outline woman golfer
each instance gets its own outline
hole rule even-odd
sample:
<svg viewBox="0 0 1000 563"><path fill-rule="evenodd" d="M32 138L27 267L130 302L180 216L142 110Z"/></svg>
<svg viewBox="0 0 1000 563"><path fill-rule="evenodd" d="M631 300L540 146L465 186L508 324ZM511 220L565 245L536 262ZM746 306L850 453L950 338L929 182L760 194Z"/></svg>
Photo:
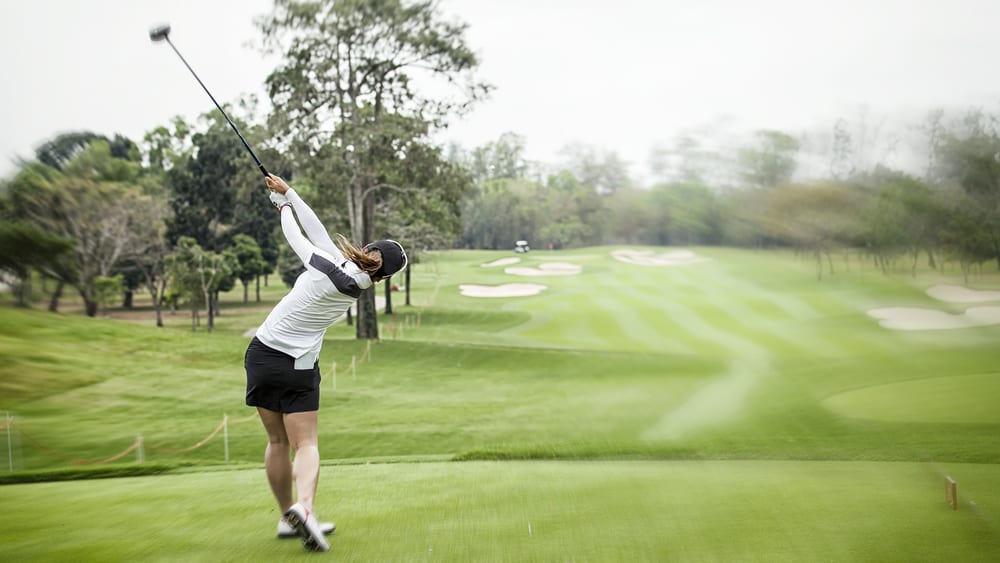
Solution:
<svg viewBox="0 0 1000 563"><path fill-rule="evenodd" d="M339 249L333 242L316 215L281 178L271 175L266 178L271 201L278 207L283 235L307 269L297 279L291 291L277 304L257 331L246 352L245 363L247 381L246 404L256 407L269 439L265 452L265 469L270 486L283 515L278 524L278 537L300 536L307 550L326 551L330 548L324 535L333 531L333 524L320 524L315 517L313 504L318 482L320 464L317 427L320 379L318 360L325 331L354 304L362 291L407 267L407 257L401 245L393 240L379 240L359 249L338 234ZM297 497L293 500L293 480ZM290 452L294 452L294 462L290 461Z"/></svg>

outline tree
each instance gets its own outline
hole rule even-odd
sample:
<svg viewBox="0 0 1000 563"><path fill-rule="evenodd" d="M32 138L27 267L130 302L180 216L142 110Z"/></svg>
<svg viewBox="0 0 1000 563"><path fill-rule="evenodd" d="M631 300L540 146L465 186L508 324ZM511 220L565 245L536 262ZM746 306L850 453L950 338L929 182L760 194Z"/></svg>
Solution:
<svg viewBox="0 0 1000 563"><path fill-rule="evenodd" d="M754 134L755 144L744 148L739 154L739 160L741 167L741 174L745 183L752 187L761 188L772 187L790 181L797 165L796 160L796 154L800 147L799 141L789 135L779 131L767 130L761 130Z"/></svg>
<svg viewBox="0 0 1000 563"><path fill-rule="evenodd" d="M771 230L765 227L766 203L762 193L757 190L732 190L720 195L719 201L721 217L722 243L728 245L761 248L774 244L782 244L772 237Z"/></svg>
<svg viewBox="0 0 1000 563"><path fill-rule="evenodd" d="M539 243L557 248L574 247L601 244L605 241L607 218L605 199L593 189L583 184L569 170L564 170L549 176L541 197L529 204L538 207L540 216L538 233ZM615 197L621 192L616 192Z"/></svg>
<svg viewBox="0 0 1000 563"><path fill-rule="evenodd" d="M388 159L399 160L406 157L398 151L399 121L386 119L390 115L405 116L435 126L444 126L448 117L465 110L488 93L489 87L473 77L479 61L464 41L465 25L444 22L438 13L436 3L429 1L406 3L399 0L332 0L310 1L277 0L272 14L258 20L268 52L280 52L285 59L266 81L275 111L272 115L272 126L290 147L319 167L325 167L337 173L332 179L347 188L345 202L353 241L374 240L376 197L381 185L378 167ZM377 338L378 327L374 312L374 292L370 289L363 292L359 304L358 338ZM442 83L459 86L451 95L432 97L420 94L416 88L417 80L422 84Z"/></svg>
<svg viewBox="0 0 1000 563"><path fill-rule="evenodd" d="M545 199L539 203L547 210L544 214L548 220L540 222L536 235L538 246L544 245L553 249L569 248L582 246L584 240L588 237L589 229L580 216L573 194L551 190L546 190Z"/></svg>
<svg viewBox="0 0 1000 563"><path fill-rule="evenodd" d="M617 244L664 244L664 240L667 217L665 209L661 209L653 204L652 195L649 191L635 188L617 191L613 197L607 199L606 204L612 218L608 237Z"/></svg>
<svg viewBox="0 0 1000 563"><path fill-rule="evenodd" d="M120 275L110 277L104 276L97 276L93 282L95 299L102 315L106 314L106 307L108 303L113 297L121 294L123 289L123 277Z"/></svg>
<svg viewBox="0 0 1000 563"><path fill-rule="evenodd" d="M473 149L468 159L468 166L474 181L479 184L491 180L504 178L509 179L516 179L523 178L529 167L524 155L525 147L524 137L507 131L496 141L490 142L483 146Z"/></svg>
<svg viewBox="0 0 1000 563"><path fill-rule="evenodd" d="M179 159L165 174L164 181L170 194L171 216L168 223L167 239L173 243L186 236L194 238L201 247L218 251L228 245L234 216L237 187L236 179L246 156L238 140L234 140L230 126L220 117L209 113L210 124L206 131L194 133L191 137L193 152Z"/></svg>
<svg viewBox="0 0 1000 563"><path fill-rule="evenodd" d="M420 260L420 254L424 249L451 248L462 232L461 201L473 186L472 178L466 169L458 164L444 159L439 149L412 138L400 148L407 157L401 161L388 160L392 166L383 167L383 186L393 191L394 197L381 200L378 207L379 229L387 237L401 242L407 250L409 265L405 272L406 305L410 302L411 285L409 281L412 269ZM392 313L391 291L386 292L386 312ZM392 284L390 277L385 283L388 289Z"/></svg>
<svg viewBox="0 0 1000 563"><path fill-rule="evenodd" d="M830 151L829 171L835 180L852 180L869 176L880 166L886 166L888 159L896 153L901 137L886 128L886 116L873 120L867 107L862 105L858 108L856 120L852 122L842 118L835 121Z"/></svg>
<svg viewBox="0 0 1000 563"><path fill-rule="evenodd" d="M7 280L13 291L17 304L27 308L30 291L30 278L32 270L44 272L53 270L55 265L72 250L73 241L53 235L35 226L18 221L5 221L0 224L0 272L10 275L12 279Z"/></svg>
<svg viewBox="0 0 1000 563"><path fill-rule="evenodd" d="M856 210L860 208L858 191L848 184L829 182L821 182L811 185L801 184L786 184L762 194L766 207L764 226L768 235L796 248L810 252L815 257L817 279L822 279L824 257L833 273L832 251L849 239L854 239L859 228Z"/></svg>
<svg viewBox="0 0 1000 563"><path fill-rule="evenodd" d="M924 181L931 182L938 180L937 173L939 168L937 159L941 153L942 145L946 131L943 121L944 117L944 110L939 108L928 111L925 117L923 123L918 126L919 130L926 135L926 166L923 172Z"/></svg>
<svg viewBox="0 0 1000 563"><path fill-rule="evenodd" d="M565 160L565 168L571 172L584 185L602 195L612 194L619 190L628 188L631 184L628 172L628 165L613 151L600 150L594 147L578 143L566 146L560 151Z"/></svg>
<svg viewBox="0 0 1000 563"><path fill-rule="evenodd" d="M89 131L80 131L62 134L43 144L36 151L36 157L38 161L69 175L100 178L109 181L133 181L139 170L138 166L141 156L137 145L127 137L117 134L111 139ZM99 153L92 153L89 161L83 153L96 142L106 143L111 158L102 158ZM75 169L69 171L70 162Z"/></svg>
<svg viewBox="0 0 1000 563"><path fill-rule="evenodd" d="M463 214L465 229L462 239L466 246L487 249L510 249L517 240L525 239L530 241L536 238L537 208L531 204L539 186L526 180L508 180L502 179L489 182L478 188L472 196L466 199Z"/></svg>
<svg viewBox="0 0 1000 563"><path fill-rule="evenodd" d="M871 196L861 213L863 227L862 240L883 270L887 270L894 257L907 253L912 257L911 270L915 276L919 255L926 252L931 267L935 267L934 252L940 245L941 230L946 223L943 207L937 193L928 184L902 173L879 168L871 179Z"/></svg>
<svg viewBox="0 0 1000 563"><path fill-rule="evenodd" d="M854 148L851 135L848 129L846 120L842 119L838 119L834 126L831 160L830 163L830 173L834 179L845 180L851 177L855 173L856 167L854 163Z"/></svg>
<svg viewBox="0 0 1000 563"><path fill-rule="evenodd" d="M119 261L113 271L115 275L121 277L121 288L123 293L122 300L122 308L126 310L132 310L135 291L143 285L143 273L133 262L132 258L126 257Z"/></svg>
<svg viewBox="0 0 1000 563"><path fill-rule="evenodd" d="M84 150L95 140L107 140L104 136L88 131L79 131L61 134L51 140L44 143L36 149L35 153L38 161L57 170L62 170L63 166Z"/></svg>
<svg viewBox="0 0 1000 563"><path fill-rule="evenodd" d="M974 239L984 243L974 246L987 253L987 257L993 258L1000 268L1000 161L997 156L1000 152L1000 117L986 114L980 111L973 111L966 115L962 124L962 130L947 134L942 144L939 160L943 179L961 187L968 197L963 199L971 209L959 214L965 217L978 217L976 224L982 232L975 235ZM965 232L972 226L963 223Z"/></svg>
<svg viewBox="0 0 1000 563"><path fill-rule="evenodd" d="M172 128L165 126L160 126L147 133L144 137L144 157L150 171L154 174L161 174L172 168L191 154L190 138L192 133L192 128L181 116L175 116L171 122Z"/></svg>
<svg viewBox="0 0 1000 563"><path fill-rule="evenodd" d="M167 219L169 211L166 201L157 198L147 197L139 200L135 211L138 219L134 222L133 232L138 242L133 248L127 259L131 265L141 273L143 282L152 300L155 312L156 326L164 327L162 317L162 303L171 281L171 274L166 265L166 260L170 250L166 237Z"/></svg>
<svg viewBox="0 0 1000 563"><path fill-rule="evenodd" d="M192 237L182 237L178 242L176 252L167 258L167 267L171 273L175 290L190 300L192 315L192 331L196 330L199 307L205 307L208 321L207 327L210 332L214 327L215 302L213 297L235 268L232 256L203 250Z"/></svg>
<svg viewBox="0 0 1000 563"><path fill-rule="evenodd" d="M960 188L947 190L945 199L946 205L944 213L945 218L941 235L943 249L947 255L958 261L966 282L973 266L990 259L993 244L987 231L982 228L983 211L969 194Z"/></svg>
<svg viewBox="0 0 1000 563"><path fill-rule="evenodd" d="M729 145L737 133L728 119L723 118L716 121L681 133L668 142L658 144L651 150L648 162L649 168L654 178L659 182L670 183L702 184L718 191L734 186L738 178L737 158L730 153Z"/></svg>
<svg viewBox="0 0 1000 563"><path fill-rule="evenodd" d="M249 283L254 280L260 275L267 271L268 265L264 260L259 246L253 238L243 234L239 234L234 237L234 246L229 249L234 259L236 277L244 286L243 304L248 304Z"/></svg>
<svg viewBox="0 0 1000 563"><path fill-rule="evenodd" d="M236 187L235 210L232 231L234 238L241 234L250 237L258 247L264 264L255 277L255 298L258 303L261 299L260 290L262 277L266 285L268 274L274 272L278 262L279 244L283 244L283 237L275 236L280 230L280 224L275 208L268 199L268 192L261 180L258 169L248 166L243 166L238 169L234 183ZM293 182L292 164L286 156L271 148L265 148L260 151L260 157L267 162L268 170L289 182ZM296 188L301 194L308 190L297 182ZM256 128L252 128L245 135L252 135L256 133ZM319 214L322 209L315 209Z"/></svg>
<svg viewBox="0 0 1000 563"><path fill-rule="evenodd" d="M27 221L56 236L74 241L71 264L58 269L56 273L62 275L61 281L74 284L83 299L88 316L96 315L98 306L95 282L98 276L110 277L118 260L128 255L138 243L135 226L143 219L135 214L145 196L135 187L117 180L137 177L134 170L139 165L129 162L115 163L107 142L95 141L71 160L63 164L64 174L44 165L30 165L12 180L11 198L14 206Z"/></svg>
<svg viewBox="0 0 1000 563"><path fill-rule="evenodd" d="M862 228L860 235L865 251L871 254L876 264L883 272L887 272L895 260L905 252L907 243L905 232L906 217L897 183L891 182L874 188L872 196L861 208L860 213Z"/></svg>
<svg viewBox="0 0 1000 563"><path fill-rule="evenodd" d="M715 194L707 187L699 183L674 183L655 186L652 191L652 205L667 216L662 221L665 238L651 244L691 245L696 244L718 244L721 240L721 224L719 208Z"/></svg>

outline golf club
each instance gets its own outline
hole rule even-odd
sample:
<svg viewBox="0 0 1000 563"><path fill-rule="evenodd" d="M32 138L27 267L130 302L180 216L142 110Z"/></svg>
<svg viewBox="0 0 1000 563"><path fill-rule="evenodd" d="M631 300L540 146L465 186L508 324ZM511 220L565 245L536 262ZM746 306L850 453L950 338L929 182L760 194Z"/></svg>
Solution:
<svg viewBox="0 0 1000 563"><path fill-rule="evenodd" d="M170 40L169 35L171 29L169 25L163 25L150 30L149 34L151 40L155 42L162 41L166 41L171 47L208 95L237 135L257 165L264 177L269 175L267 171L239 130L191 67Z"/></svg>

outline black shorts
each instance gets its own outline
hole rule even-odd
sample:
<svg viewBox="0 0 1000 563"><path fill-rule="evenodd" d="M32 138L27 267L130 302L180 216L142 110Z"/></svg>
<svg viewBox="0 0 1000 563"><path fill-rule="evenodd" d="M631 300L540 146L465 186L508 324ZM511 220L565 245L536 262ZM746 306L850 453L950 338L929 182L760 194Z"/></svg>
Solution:
<svg viewBox="0 0 1000 563"><path fill-rule="evenodd" d="M317 361L312 369L295 370L293 357L265 345L254 336L245 353L246 387L246 404L281 413L290 413L314 411L319 410L320 386L321 378Z"/></svg>

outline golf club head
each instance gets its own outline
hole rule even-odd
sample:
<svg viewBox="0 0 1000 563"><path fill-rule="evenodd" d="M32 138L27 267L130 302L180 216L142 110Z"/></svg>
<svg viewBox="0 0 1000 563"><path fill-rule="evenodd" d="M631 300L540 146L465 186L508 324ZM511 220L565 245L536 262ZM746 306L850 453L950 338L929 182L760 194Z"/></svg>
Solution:
<svg viewBox="0 0 1000 563"><path fill-rule="evenodd" d="M171 29L170 25L161 25L163 26L156 27L150 30L149 34L152 41L162 41L167 39Z"/></svg>
<svg viewBox="0 0 1000 563"><path fill-rule="evenodd" d="M181 54L169 39L169 35L171 28L169 24L165 24L151 29L149 33L150 39L154 42L166 41L188 69L208 96L212 101L229 124L253 159L257 165L260 171L265 178L269 175L267 171L241 133L225 111Z"/></svg>

